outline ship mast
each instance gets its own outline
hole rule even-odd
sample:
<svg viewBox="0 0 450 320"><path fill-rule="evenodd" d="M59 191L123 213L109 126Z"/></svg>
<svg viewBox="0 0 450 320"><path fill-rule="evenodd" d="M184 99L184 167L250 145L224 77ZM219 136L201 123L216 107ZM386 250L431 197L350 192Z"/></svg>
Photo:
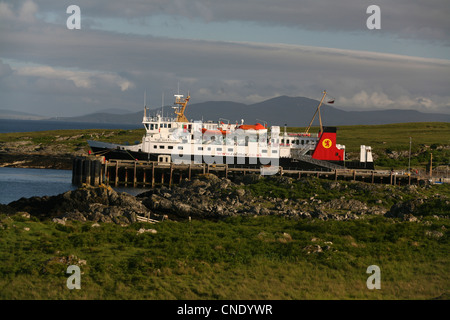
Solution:
<svg viewBox="0 0 450 320"><path fill-rule="evenodd" d="M312 124L313 121L317 113L318 113L319 116L320 130L319 132L323 132L323 128L322 123L320 112L320 107L322 104L324 100L327 93L324 89L323 94L323 96L317 108L315 113L314 114L312 119L306 131L306 133L308 133Z"/></svg>
<svg viewBox="0 0 450 320"><path fill-rule="evenodd" d="M175 104L179 106L180 107L174 107L175 111L174 112L177 116L177 122L188 122L188 120L184 114L187 104L189 101L190 97L189 92L187 97L183 99L183 95L177 94L178 95L174 95L176 99L175 100Z"/></svg>

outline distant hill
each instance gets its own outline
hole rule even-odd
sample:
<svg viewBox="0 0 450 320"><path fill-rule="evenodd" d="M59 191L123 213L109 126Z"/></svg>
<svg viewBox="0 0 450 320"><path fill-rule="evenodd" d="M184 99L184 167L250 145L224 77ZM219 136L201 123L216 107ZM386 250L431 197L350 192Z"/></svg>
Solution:
<svg viewBox="0 0 450 320"><path fill-rule="evenodd" d="M98 113L105 113L121 115L130 113L130 111L125 109L115 108L108 108L95 112Z"/></svg>
<svg viewBox="0 0 450 320"><path fill-rule="evenodd" d="M295 97L281 96L257 103L248 105L229 101L212 101L200 103L188 104L185 114L189 120L210 120L217 121L221 118L228 120L232 123L239 122L244 119L246 123L267 122L269 126L274 125L297 127L304 127L309 124L320 101L303 97ZM450 114L444 114L424 113L413 110L407 110L393 109L373 111L345 111L327 104L322 104L321 109L322 123L327 126L385 124L416 122L450 122ZM57 120L81 122L114 123L133 124L142 122L143 110L135 113L122 114L102 113L95 113L79 117L59 118ZM172 114L171 106L165 106L164 114ZM151 114L156 114L161 108L149 110ZM318 125L317 116L312 125Z"/></svg>
<svg viewBox="0 0 450 320"><path fill-rule="evenodd" d="M0 109L0 119L4 119L21 120L41 120L45 118L41 116L34 114L22 112L10 110Z"/></svg>
<svg viewBox="0 0 450 320"><path fill-rule="evenodd" d="M142 123L143 111L139 111L141 112L123 114L111 113L102 112L89 114L87 115L75 117L63 117L53 118L49 120L60 121L74 122L97 123L114 123L131 124Z"/></svg>

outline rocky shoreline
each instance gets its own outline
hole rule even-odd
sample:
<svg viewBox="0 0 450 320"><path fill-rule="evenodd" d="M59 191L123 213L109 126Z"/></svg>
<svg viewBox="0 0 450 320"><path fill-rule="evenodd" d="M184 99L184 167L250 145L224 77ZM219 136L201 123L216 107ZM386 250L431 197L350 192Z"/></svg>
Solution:
<svg viewBox="0 0 450 320"><path fill-rule="evenodd" d="M341 221L367 218L375 216L383 216L389 218L398 218L403 221L416 221L422 219L421 207L425 204L438 200L445 206L450 207L450 202L448 196L431 197L423 196L416 190L416 186L407 186L401 191L414 195L411 200L401 201L402 196L394 196L400 199L388 208L381 200L374 203L365 202L348 197L348 192L342 191L342 196L325 201L316 195L310 196L300 199L273 197L270 193L264 196L255 196L247 187L262 178L256 175L241 176L234 181L207 173L190 181L184 180L178 185L169 188L162 186L135 196L118 192L107 186L94 187L86 186L54 196L23 198L6 205L0 205L0 213L29 215L42 220L49 219L62 224L69 220L112 223L127 225L149 218L154 220L217 219L234 216L254 216L275 215L293 219L312 219ZM270 178L273 183L289 186L293 182L292 178L275 176ZM326 187L332 189L346 188L338 183L326 181ZM386 186L377 186L360 183L358 188L386 188ZM450 213L445 212L435 218L447 218ZM387 195L392 190L386 190Z"/></svg>
<svg viewBox="0 0 450 320"><path fill-rule="evenodd" d="M75 155L69 153L65 154L43 154L37 153L33 154L27 153L12 153L0 152L0 167L27 168L47 169L70 170L72 169L72 165Z"/></svg>

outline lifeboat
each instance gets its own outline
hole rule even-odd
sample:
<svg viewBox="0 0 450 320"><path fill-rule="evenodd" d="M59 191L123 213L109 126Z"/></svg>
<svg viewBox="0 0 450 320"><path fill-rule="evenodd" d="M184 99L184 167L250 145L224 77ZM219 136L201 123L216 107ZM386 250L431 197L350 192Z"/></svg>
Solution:
<svg viewBox="0 0 450 320"><path fill-rule="evenodd" d="M238 129L247 130L262 130L267 128L262 125L263 124L258 123L254 125L247 125L243 124L237 127Z"/></svg>
<svg viewBox="0 0 450 320"><path fill-rule="evenodd" d="M221 135L219 134L225 135L230 133L230 131L226 130L219 129L217 130L211 130L204 128L201 129L202 133L202 134L209 135Z"/></svg>

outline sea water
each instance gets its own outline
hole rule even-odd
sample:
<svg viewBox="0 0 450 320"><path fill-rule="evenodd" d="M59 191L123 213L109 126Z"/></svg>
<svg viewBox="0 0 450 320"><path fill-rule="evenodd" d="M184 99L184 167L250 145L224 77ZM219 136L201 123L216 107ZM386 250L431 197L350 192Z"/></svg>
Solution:
<svg viewBox="0 0 450 320"><path fill-rule="evenodd" d="M60 194L78 188L72 184L72 170L66 170L42 169L19 168L0 167L0 204L6 204L18 200L23 197L28 198L35 196L51 196ZM117 187L113 189L117 192L124 192L135 196L149 190L149 188Z"/></svg>
<svg viewBox="0 0 450 320"><path fill-rule="evenodd" d="M40 169L0 167L0 204L7 204L23 197L28 198L35 196L50 196L59 194L67 191L76 189L76 187L72 185L72 172L68 170Z"/></svg>

